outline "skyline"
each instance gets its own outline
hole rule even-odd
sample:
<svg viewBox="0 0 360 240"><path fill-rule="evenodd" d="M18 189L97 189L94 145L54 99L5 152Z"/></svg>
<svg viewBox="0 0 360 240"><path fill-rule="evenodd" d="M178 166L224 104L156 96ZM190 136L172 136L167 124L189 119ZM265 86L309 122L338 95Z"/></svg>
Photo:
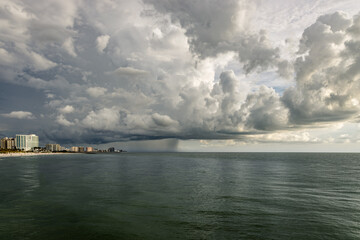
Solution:
<svg viewBox="0 0 360 240"><path fill-rule="evenodd" d="M354 0L340 1L289 1L279 0L271 3L263 1L219 1L215 0L193 1L174 0L112 1L13 1L2 0L0 6L0 137L13 136L17 132L37 134L45 142L55 142L62 145L87 144L94 146L120 146L126 150L196 151L359 151L360 73L360 3Z"/></svg>

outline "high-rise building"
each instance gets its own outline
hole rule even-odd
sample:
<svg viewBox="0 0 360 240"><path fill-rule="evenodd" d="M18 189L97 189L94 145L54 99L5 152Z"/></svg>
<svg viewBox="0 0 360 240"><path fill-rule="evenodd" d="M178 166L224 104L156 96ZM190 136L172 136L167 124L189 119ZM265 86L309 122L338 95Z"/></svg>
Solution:
<svg viewBox="0 0 360 240"><path fill-rule="evenodd" d="M1 139L1 143L0 148L4 150L16 149L15 148L15 140L14 138L10 138L6 137Z"/></svg>
<svg viewBox="0 0 360 240"><path fill-rule="evenodd" d="M0 148L3 149L1 150L6 149L6 143L7 137L3 138L0 140Z"/></svg>
<svg viewBox="0 0 360 240"><path fill-rule="evenodd" d="M28 135L23 135L17 134L16 137L15 141L16 147L17 149L22 150L28 151L32 150L36 147L39 147L39 138L38 136L34 134Z"/></svg>
<svg viewBox="0 0 360 240"><path fill-rule="evenodd" d="M46 150L54 152L56 152L61 150L61 146L58 144L46 144Z"/></svg>
<svg viewBox="0 0 360 240"><path fill-rule="evenodd" d="M6 142L7 144L7 139L9 138L6 137L4 138L2 138L1 141L1 146L0 146L2 150L7 149Z"/></svg>
<svg viewBox="0 0 360 240"><path fill-rule="evenodd" d="M72 147L71 148L71 152L79 152L79 147L74 146Z"/></svg>
<svg viewBox="0 0 360 240"><path fill-rule="evenodd" d="M86 147L86 152L93 152L94 151L93 147Z"/></svg>
<svg viewBox="0 0 360 240"><path fill-rule="evenodd" d="M15 143L15 138L8 138L6 141L6 149L14 149L16 148Z"/></svg>

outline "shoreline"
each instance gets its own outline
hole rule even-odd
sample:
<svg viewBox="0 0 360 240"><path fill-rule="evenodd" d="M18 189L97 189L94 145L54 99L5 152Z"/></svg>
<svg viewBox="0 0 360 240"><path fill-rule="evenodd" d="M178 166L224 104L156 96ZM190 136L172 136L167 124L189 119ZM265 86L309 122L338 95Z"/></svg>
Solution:
<svg viewBox="0 0 360 240"><path fill-rule="evenodd" d="M22 152L20 153L4 153L0 154L0 158L7 157L15 157L30 156L47 155L51 155L66 154L70 154L68 153L61 153L63 152L55 153L42 153L26 152Z"/></svg>

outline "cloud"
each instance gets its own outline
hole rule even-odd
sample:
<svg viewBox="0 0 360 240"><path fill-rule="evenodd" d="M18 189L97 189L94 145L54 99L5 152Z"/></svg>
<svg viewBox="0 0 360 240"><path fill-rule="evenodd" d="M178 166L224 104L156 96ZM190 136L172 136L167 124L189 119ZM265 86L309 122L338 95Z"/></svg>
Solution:
<svg viewBox="0 0 360 240"><path fill-rule="evenodd" d="M223 1L219 0L208 0L201 2L190 1L185 3L180 0L173 1L163 0L146 0L145 2L153 5L156 10L162 13L169 14L173 23L179 23L186 31L185 33L188 38L188 42L193 53L202 59L217 56L222 53L231 52L237 53L239 61L243 64L243 69L247 74L258 69L263 70L273 67L277 68L279 64L286 60L281 60L278 48L271 45L266 36L266 32L262 29L257 33L251 30L250 24L249 20L256 10L257 1L252 2L248 1L238 0ZM280 69L279 74L285 72ZM288 77L289 74L281 75Z"/></svg>
<svg viewBox="0 0 360 240"><path fill-rule="evenodd" d="M115 108L104 108L102 109L97 111L93 111L89 112L87 116L82 120L82 125L83 123L84 127L89 128L95 130L102 130L117 131L115 130L119 127L120 121L120 112Z"/></svg>
<svg viewBox="0 0 360 240"><path fill-rule="evenodd" d="M149 73L143 70L138 69L130 67L119 67L113 72L121 76L129 76L129 77L134 76L141 75L139 76Z"/></svg>
<svg viewBox="0 0 360 240"><path fill-rule="evenodd" d="M109 35L100 35L102 36L98 36L96 40L96 46L99 53L102 53L104 51L108 44L110 37Z"/></svg>
<svg viewBox="0 0 360 240"><path fill-rule="evenodd" d="M106 149L111 146L115 147L117 149L126 149L127 151L134 152L161 152L178 151L179 140L175 139L160 139L158 140L146 140L119 142L102 145L99 146L99 149Z"/></svg>
<svg viewBox="0 0 360 240"><path fill-rule="evenodd" d="M61 115L57 116L56 121L58 124L68 127L71 126L73 126L75 123L68 121L63 114L59 114Z"/></svg>
<svg viewBox="0 0 360 240"><path fill-rule="evenodd" d="M155 114L152 114L152 119L157 126L164 127L174 126L178 125L178 122L170 118L169 116L165 115L161 115L157 113L153 113Z"/></svg>
<svg viewBox="0 0 360 240"><path fill-rule="evenodd" d="M246 120L245 126L259 130L272 131L279 129L283 129L288 127L288 110L283 104L280 100L280 96L272 89L264 86L261 86L258 92L253 93L248 95L245 104L242 105L241 109L244 114L245 112Z"/></svg>
<svg viewBox="0 0 360 240"><path fill-rule="evenodd" d="M349 27L350 26L352 22L351 19L349 19L346 13L342 12L336 12L332 14L328 14L320 16L317 20L317 22L320 22L329 26L333 32L342 31Z"/></svg>
<svg viewBox="0 0 360 240"><path fill-rule="evenodd" d="M78 56L77 55L75 51L73 40L70 36L69 38L67 38L64 42L62 46L67 52L70 55L74 57Z"/></svg>
<svg viewBox="0 0 360 240"><path fill-rule="evenodd" d="M63 114L66 114L74 112L74 110L75 110L73 106L69 105L67 105L64 107L59 109L59 112Z"/></svg>
<svg viewBox="0 0 360 240"><path fill-rule="evenodd" d="M33 51L28 51L30 50L26 49L19 48L20 52L21 50L21 55L24 55L22 56L28 59L25 61L31 63L31 68L36 71L42 71L47 70L56 66L57 64L41 55Z"/></svg>
<svg viewBox="0 0 360 240"><path fill-rule="evenodd" d="M104 95L107 90L106 88L98 87L90 87L92 88L88 88L86 91L89 95L96 98L101 96Z"/></svg>
<svg viewBox="0 0 360 240"><path fill-rule="evenodd" d="M92 2L92 7L83 1L35 1L31 3L19 0L0 2L0 84L10 90L0 94L6 94L4 106L4 125L11 129L11 120L5 118L17 115L12 111L25 101L38 108L26 108L31 112L23 112L22 118L44 115L28 129L41 129L45 137L67 142L105 142L156 139L239 139L244 142L258 138L264 142L281 141L282 136L299 129L320 127L344 121L353 121L359 115L360 23L359 16L350 17L342 12L326 14L315 19L301 32L292 32L291 44L269 28L265 31L255 22L261 14L262 22L269 18L257 1L233 0L228 1L210 0L199 1L161 0ZM300 17L311 18L298 7L295 15L285 21L298 23ZM287 135L296 142L307 137L302 133L295 136ZM279 22L278 16L283 16L294 10L286 10L270 18ZM25 92L33 92L32 99L26 99L27 94L17 94L20 88ZM310 3L306 2L306 10L310 10Z"/></svg>
<svg viewBox="0 0 360 240"><path fill-rule="evenodd" d="M3 116L8 118L25 119L35 119L35 117L31 112L21 111L13 111L7 114L0 114Z"/></svg>
<svg viewBox="0 0 360 240"><path fill-rule="evenodd" d="M278 132L267 134L262 134L250 136L245 140L249 142L260 143L293 143L319 143L323 142L321 139L313 136L308 132L304 131L297 131L293 132Z"/></svg>
<svg viewBox="0 0 360 240"><path fill-rule="evenodd" d="M71 39L71 35L75 33L71 30L77 9L75 1L70 2L46 1L35 1L31 3L24 1L11 1L5 0L0 2L1 21L0 30L0 46L3 50L0 51L1 56L8 55L1 61L6 70L2 70L2 80L8 81L19 84L16 76L21 76L23 71L46 71L58 66L58 59L52 57L51 51L55 51L62 47L70 54L74 56L75 52Z"/></svg>
<svg viewBox="0 0 360 240"><path fill-rule="evenodd" d="M15 61L15 57L8 52L7 50L0 48L0 64L3 65L13 64Z"/></svg>
<svg viewBox="0 0 360 240"><path fill-rule="evenodd" d="M214 56L221 51L227 50L232 48L233 40L235 40L243 29L248 27L247 21L252 9L256 5L242 1L237 1L233 0L225 2L216 0L207 0L203 2L197 2L169 1L165 0L157 1L147 0L145 2L153 5L157 11L170 15L172 21L181 25L186 31L185 33L188 37L190 46L192 51L202 57ZM245 20L240 24L236 24L241 20Z"/></svg>
<svg viewBox="0 0 360 240"><path fill-rule="evenodd" d="M300 41L300 45L298 53L301 54L296 60L295 65L297 85L286 90L283 95L282 100L290 112L290 118L293 123L298 124L310 124L320 122L330 122L350 119L356 116L359 111L359 84L358 77L360 73L359 68L360 64L358 51L355 50L359 44L358 40L351 37L351 30L356 26L356 16L353 20L341 13L335 13L319 17L316 22L305 30Z"/></svg>

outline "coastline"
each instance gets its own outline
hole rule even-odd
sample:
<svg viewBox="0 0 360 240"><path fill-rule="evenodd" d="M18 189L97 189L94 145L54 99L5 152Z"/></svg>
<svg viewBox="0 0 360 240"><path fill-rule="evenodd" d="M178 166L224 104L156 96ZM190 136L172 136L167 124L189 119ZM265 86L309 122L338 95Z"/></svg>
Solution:
<svg viewBox="0 0 360 240"><path fill-rule="evenodd" d="M22 152L20 153L4 153L0 154L0 158L7 157L15 157L30 156L47 155L51 155L66 154L70 154L68 153L61 153L63 152L55 153L42 153L26 152Z"/></svg>

